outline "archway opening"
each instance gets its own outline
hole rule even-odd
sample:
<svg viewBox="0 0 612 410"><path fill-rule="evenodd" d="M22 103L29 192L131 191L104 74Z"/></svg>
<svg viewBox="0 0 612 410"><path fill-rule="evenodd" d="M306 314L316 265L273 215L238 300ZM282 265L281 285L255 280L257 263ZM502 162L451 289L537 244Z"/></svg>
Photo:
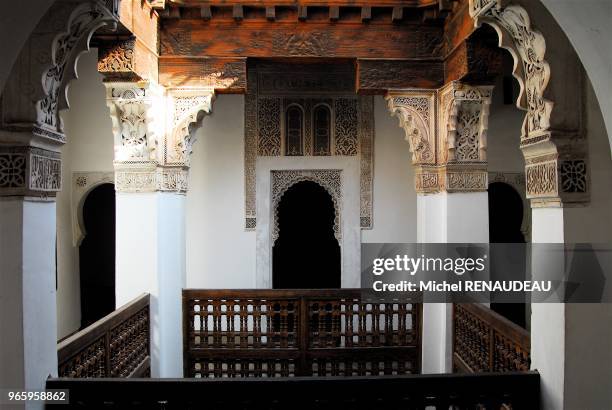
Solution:
<svg viewBox="0 0 612 410"><path fill-rule="evenodd" d="M489 217L489 233L490 243L517 244L526 243L522 230L523 212L524 212L522 199L518 192L511 186L502 182L496 182L489 185L488 189ZM527 328L527 305L523 303L491 303L490 308L523 328ZM502 260L512 265L512 269L521 270L523 279L525 279L526 257L526 248L522 245L504 251L504 256L498 255L494 260ZM496 271L492 270L492 274L494 277ZM495 252L494 246L491 252Z"/></svg>
<svg viewBox="0 0 612 410"><path fill-rule="evenodd" d="M300 289L339 288L341 283L341 255L339 243L334 234L335 208L331 195L317 183L309 181L303 181L295 184L286 191L278 205L278 213L279 235L273 246L273 287L279 289Z"/></svg>
<svg viewBox="0 0 612 410"><path fill-rule="evenodd" d="M115 194L114 185L107 183L94 188L87 196L83 205L82 214L85 232L85 236L79 248L80 285L81 301L81 329L112 312L115 308Z"/></svg>

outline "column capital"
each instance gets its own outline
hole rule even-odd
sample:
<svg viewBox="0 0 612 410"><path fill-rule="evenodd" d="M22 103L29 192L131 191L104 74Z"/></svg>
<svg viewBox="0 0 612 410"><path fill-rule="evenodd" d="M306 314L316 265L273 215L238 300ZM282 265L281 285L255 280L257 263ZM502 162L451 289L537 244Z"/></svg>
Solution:
<svg viewBox="0 0 612 410"><path fill-rule="evenodd" d="M443 192L464 192L487 191L487 165L486 156L488 121L493 87L468 85L454 80L439 90L390 90L386 97L390 111L400 119L400 127L404 129L412 154L412 163L416 166L415 183L415 190L420 194Z"/></svg>
<svg viewBox="0 0 612 410"><path fill-rule="evenodd" d="M107 93L107 102L113 124L115 153L116 189L120 192L142 192L167 191L185 193L188 187L187 180L190 156L194 142L194 125L200 122L203 116L211 112L214 95L214 90L207 88L165 88L153 82L141 81L105 82Z"/></svg>
<svg viewBox="0 0 612 410"><path fill-rule="evenodd" d="M61 172L62 167L61 156L59 152L37 147L30 145L0 145L0 196L12 196L31 197L43 199L53 199L61 188L62 177Z"/></svg>

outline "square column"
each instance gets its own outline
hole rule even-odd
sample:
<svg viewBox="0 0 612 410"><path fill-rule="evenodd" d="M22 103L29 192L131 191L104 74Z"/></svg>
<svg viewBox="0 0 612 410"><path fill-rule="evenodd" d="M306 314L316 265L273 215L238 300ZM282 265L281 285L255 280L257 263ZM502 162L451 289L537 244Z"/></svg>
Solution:
<svg viewBox="0 0 612 410"><path fill-rule="evenodd" d="M9 141L0 143L0 236L0 386L16 390L43 390L48 376L57 376L57 332L55 247L56 239L56 210L55 195L61 184L61 160L57 145L45 143L31 134L0 134L0 139L18 141L25 145L11 145ZM43 409L43 404L34 402L7 408ZM38 147L31 146L33 141Z"/></svg>
<svg viewBox="0 0 612 410"><path fill-rule="evenodd" d="M417 193L417 242L422 243L489 243L486 147L487 143L488 115L492 92L491 86L473 86L454 81L439 90L395 90L388 93L387 99L391 113L397 116L410 144L413 164L416 168L415 177L415 189ZM452 303L423 303L422 373L452 373Z"/></svg>
<svg viewBox="0 0 612 410"><path fill-rule="evenodd" d="M183 377L182 348L182 290L185 286L185 195L168 192L150 192L134 193L118 191L116 199L116 299L118 307L132 300L144 291L151 294L151 371L153 377Z"/></svg>
<svg viewBox="0 0 612 410"><path fill-rule="evenodd" d="M153 83L141 82L106 82L107 102L113 123L115 147L116 231L116 300L118 308L144 292L151 294L151 373L153 377L183 377L182 312L182 290L185 286L186 276L185 224L185 194L187 190L189 159L193 144L192 126L201 119L201 114L210 112L213 94L210 89L167 90Z"/></svg>

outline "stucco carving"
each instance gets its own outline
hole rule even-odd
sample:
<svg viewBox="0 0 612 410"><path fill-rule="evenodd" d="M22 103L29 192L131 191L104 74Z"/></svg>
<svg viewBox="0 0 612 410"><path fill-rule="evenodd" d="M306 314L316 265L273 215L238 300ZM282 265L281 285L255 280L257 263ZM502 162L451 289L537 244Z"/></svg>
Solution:
<svg viewBox="0 0 612 410"><path fill-rule="evenodd" d="M187 176L189 164L189 159L194 141L194 124L198 123L204 114L210 113L214 94L211 89L174 89L166 90L155 84L144 82L106 82L107 100L113 124L113 132L115 136L115 182L117 191L130 192L169 191L183 193L187 191L188 183Z"/></svg>
<svg viewBox="0 0 612 410"><path fill-rule="evenodd" d="M114 183L114 173L111 171L107 172L74 172L72 176L71 203L72 233L73 231L73 246L78 246L84 237L85 232L82 215L82 209L87 195L95 188L100 185L107 183Z"/></svg>
<svg viewBox="0 0 612 410"><path fill-rule="evenodd" d="M455 192L484 191L487 186L486 161L486 142L489 110L493 87L485 86L471 86L458 82L452 82L438 90L391 90L386 97L391 114L399 117L400 127L404 129L412 154L412 163L417 166L415 177L415 188L418 193L434 193L442 191Z"/></svg>
<svg viewBox="0 0 612 410"><path fill-rule="evenodd" d="M130 161L143 162L156 161L156 150L164 131L160 134L159 119L155 118L154 104L159 92L148 83L105 83L107 91L107 106L109 107L114 137L115 157L115 162L126 162Z"/></svg>
<svg viewBox="0 0 612 410"><path fill-rule="evenodd" d="M0 146L0 196L22 196L53 197L61 188L61 156L58 152L27 146L10 146Z"/></svg>
<svg viewBox="0 0 612 410"><path fill-rule="evenodd" d="M271 189L272 197L272 207L274 214L272 237L273 244L279 236L278 211L278 206L283 195L290 187L301 181L311 181L316 183L325 188L332 198L334 205L335 212L334 225L334 234L339 243L341 243L341 217L340 212L342 204L342 191L341 170L283 170L279 171L272 171L272 185Z"/></svg>
<svg viewBox="0 0 612 410"><path fill-rule="evenodd" d="M589 198L588 185L588 164L581 152L586 150L586 142L582 135L583 131L580 117L576 129L562 129L566 124L563 120L551 130L551 116L554 103L545 98L547 87L551 78L551 68L545 58L546 50L546 42L542 33L533 28L527 10L521 6L512 4L502 0L470 0L470 12L477 28L484 23L490 25L496 29L499 39L499 45L509 51L515 60L513 76L518 80L521 88L517 102L517 106L527 111L521 135L521 146L526 162L527 195L532 201L532 206L559 206L561 202L568 203L587 202ZM564 145L573 144L579 140L581 145L576 151L578 155L566 155ZM574 95L564 100L562 96L558 96L561 102L575 99L578 107L582 104L580 95ZM576 112L575 106L565 108ZM577 93L581 92L580 87L576 87ZM577 168L569 164L577 164Z"/></svg>
<svg viewBox="0 0 612 410"><path fill-rule="evenodd" d="M436 90L401 90L403 91L390 92L387 97L388 106L392 114L398 117L400 123L400 127L404 129L406 136L406 140L409 142L412 155L412 162L416 165L435 164L436 159L435 154L435 129Z"/></svg>
<svg viewBox="0 0 612 410"><path fill-rule="evenodd" d="M164 163L173 166L180 165L189 166L189 161L195 139L195 133L192 127L200 121L204 115L211 114L214 97L214 91L210 89L176 89L168 91L173 103L174 111L171 130L166 140L164 158Z"/></svg>
<svg viewBox="0 0 612 410"><path fill-rule="evenodd" d="M82 2L58 1L52 5L48 12L40 21L24 47L14 66L6 85L2 107L3 128L15 131L27 131L52 143L60 144L65 142L59 111L68 107L66 88L70 81L76 77L76 62L80 54L89 48L89 41L94 31L105 25L115 25L117 20L117 1L106 2L90 0Z"/></svg>
<svg viewBox="0 0 612 410"><path fill-rule="evenodd" d="M470 0L470 13L478 27L484 22L496 28L499 36L500 46L510 51L519 64L515 64L514 75L520 83L521 88L517 103L520 108L527 110L522 137L523 143L529 143L531 138L538 138L549 130L553 103L543 96L550 79L550 66L545 59L546 47L546 42L542 34L531 26L530 18L526 10L518 5L509 5L504 8L505 2L501 0Z"/></svg>
<svg viewBox="0 0 612 410"><path fill-rule="evenodd" d="M361 190L360 206L361 210L360 226L364 229L372 228L372 205L374 117L372 96L356 96L352 93L338 91L347 90L346 79L330 72L311 72L308 66L303 78L296 74L292 74L293 80L285 84L287 77L286 72L279 72L277 81L276 73L277 67L265 67L262 71L254 70L249 71L247 92L245 101L245 230L256 230L256 157L275 157L284 155L285 113L289 107L296 106L303 112L303 148L300 156L322 155L314 150L313 125L313 113L316 107L324 104L330 111L331 118L330 131L330 154L341 156L360 156L361 168L360 182ZM274 82L270 79L274 73Z"/></svg>

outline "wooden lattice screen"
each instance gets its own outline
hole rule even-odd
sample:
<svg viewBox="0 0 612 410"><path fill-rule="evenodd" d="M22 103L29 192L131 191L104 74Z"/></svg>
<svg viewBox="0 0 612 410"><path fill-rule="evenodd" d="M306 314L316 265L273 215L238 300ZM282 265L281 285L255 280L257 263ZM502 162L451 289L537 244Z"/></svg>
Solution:
<svg viewBox="0 0 612 410"><path fill-rule="evenodd" d="M145 377L150 376L150 294L144 294L58 344L58 377L85 378L118 377L122 378Z"/></svg>
<svg viewBox="0 0 612 410"><path fill-rule="evenodd" d="M215 378L232 377L351 376L416 374L421 372L421 305L408 303L373 303L362 301L360 290L339 289L333 290L183 290L184 368L185 377Z"/></svg>
<svg viewBox="0 0 612 410"><path fill-rule="evenodd" d="M473 372L499 372L528 371L530 367L530 333L487 307L479 304L455 304L453 308L453 367L455 371L472 373Z"/></svg>

